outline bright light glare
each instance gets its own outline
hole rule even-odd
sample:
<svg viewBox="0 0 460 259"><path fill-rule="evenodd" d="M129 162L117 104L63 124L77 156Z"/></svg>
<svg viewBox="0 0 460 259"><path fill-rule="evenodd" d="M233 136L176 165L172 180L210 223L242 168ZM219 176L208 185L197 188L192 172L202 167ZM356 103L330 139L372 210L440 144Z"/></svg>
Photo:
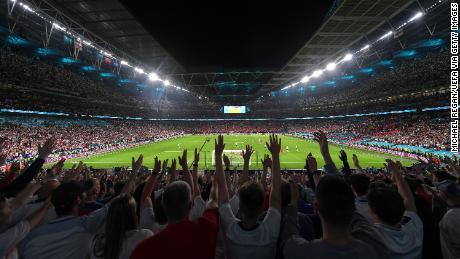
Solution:
<svg viewBox="0 0 460 259"><path fill-rule="evenodd" d="M388 37L393 34L393 31L390 31L388 32L378 39L379 40L381 40Z"/></svg>
<svg viewBox="0 0 460 259"><path fill-rule="evenodd" d="M423 16L423 12L418 12L418 13L414 15L410 20L409 18L409 22L410 22Z"/></svg>
<svg viewBox="0 0 460 259"><path fill-rule="evenodd" d="M149 80L152 81L159 81L160 79L157 74L152 72L152 73L149 74Z"/></svg>
<svg viewBox="0 0 460 259"><path fill-rule="evenodd" d="M136 67L135 70L136 72L141 74L144 73L144 70L140 68Z"/></svg>
<svg viewBox="0 0 460 259"><path fill-rule="evenodd" d="M360 51L363 51L370 48L370 45L368 44L364 46Z"/></svg>
<svg viewBox="0 0 460 259"><path fill-rule="evenodd" d="M321 70L318 70L314 71L311 77L317 78L318 77L322 75L323 71Z"/></svg>
<svg viewBox="0 0 460 259"><path fill-rule="evenodd" d="M129 65L129 63L127 61L123 60L121 62L122 65Z"/></svg>
<svg viewBox="0 0 460 259"><path fill-rule="evenodd" d="M349 53L348 54L347 53L343 59L343 61L349 61L353 59L353 55Z"/></svg>
<svg viewBox="0 0 460 259"><path fill-rule="evenodd" d="M336 64L332 62L328 64L326 68L328 71L331 71L335 69L336 68Z"/></svg>
<svg viewBox="0 0 460 259"><path fill-rule="evenodd" d="M170 81L169 80L165 80L164 83L165 86L169 86L170 85Z"/></svg>
<svg viewBox="0 0 460 259"><path fill-rule="evenodd" d="M304 76L301 80L302 83L307 83L309 81L310 77L308 76Z"/></svg>

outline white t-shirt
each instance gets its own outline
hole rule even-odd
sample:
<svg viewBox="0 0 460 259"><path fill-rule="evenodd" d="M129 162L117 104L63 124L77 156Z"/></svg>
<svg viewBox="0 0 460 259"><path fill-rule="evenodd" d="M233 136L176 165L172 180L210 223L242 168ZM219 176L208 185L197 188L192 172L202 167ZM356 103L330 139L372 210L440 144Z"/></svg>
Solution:
<svg viewBox="0 0 460 259"><path fill-rule="evenodd" d="M265 258L263 259L274 258L276 254L276 244L278 239L281 217L280 211L278 209L270 208L265 217L258 227L252 230L244 230L239 225L240 220L235 217L229 203L225 203L219 207L220 221L221 227L223 231L225 240L225 245L227 258L232 259L242 259L246 258L250 259Z"/></svg>
<svg viewBox="0 0 460 259"><path fill-rule="evenodd" d="M30 225L28 221L22 221L10 228L0 234L0 258L13 259L18 258L18 255L16 245L23 239L27 236L30 231Z"/></svg>
<svg viewBox="0 0 460 259"><path fill-rule="evenodd" d="M422 253L423 235L423 224L416 212L406 211L402 220L406 222L401 225L401 228L394 228L390 226L382 224L374 224L377 230L380 234L383 241L390 253L390 257L393 259L406 259L421 258Z"/></svg>
<svg viewBox="0 0 460 259"><path fill-rule="evenodd" d="M448 210L443 217L439 224L440 233L440 237L442 252L444 259L449 259L460 258L460 208L456 207L458 208L453 208Z"/></svg>
<svg viewBox="0 0 460 259"><path fill-rule="evenodd" d="M89 255L89 250L93 237L105 221L109 204L95 211L89 215L80 217L70 216L58 218L47 223L33 230L21 243L19 252L23 259L59 259L63 258L70 259L79 259L84 258Z"/></svg>
<svg viewBox="0 0 460 259"><path fill-rule="evenodd" d="M358 197L355 199L355 203L356 211L357 212L363 216L364 216L364 218L370 222L374 221L373 220L371 216L370 211L369 205L366 197Z"/></svg>

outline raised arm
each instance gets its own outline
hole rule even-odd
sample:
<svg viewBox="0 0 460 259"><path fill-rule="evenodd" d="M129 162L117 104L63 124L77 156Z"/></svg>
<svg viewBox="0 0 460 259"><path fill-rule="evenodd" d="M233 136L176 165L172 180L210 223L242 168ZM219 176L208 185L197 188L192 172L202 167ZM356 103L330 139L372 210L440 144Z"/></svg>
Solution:
<svg viewBox="0 0 460 259"><path fill-rule="evenodd" d="M154 167L152 173L149 177L145 185L144 186L140 202L141 207L145 207L147 198L151 197L152 192L159 173L160 173L161 167L161 161L157 158L159 157L155 157L154 160Z"/></svg>
<svg viewBox="0 0 460 259"><path fill-rule="evenodd" d="M241 185L250 180L249 175L249 164L251 156L253 153L253 147L250 145L246 145L245 151L244 149L242 152L242 153L244 161L243 169L240 185Z"/></svg>
<svg viewBox="0 0 460 259"><path fill-rule="evenodd" d="M26 170L9 185L4 188L5 189L0 190L3 195L7 197L11 197L16 195L20 191L27 186L38 173L42 167L45 162L47 158L52 152L55 147L56 142L54 138L50 138L41 146L38 147L38 157Z"/></svg>
<svg viewBox="0 0 460 259"><path fill-rule="evenodd" d="M195 187L193 182L192 175L191 175L188 167L187 156L187 149L184 149L182 157L178 157L179 164L181 165L182 171L182 180L188 183L191 189L193 197L197 196L196 195Z"/></svg>
<svg viewBox="0 0 460 259"><path fill-rule="evenodd" d="M220 205L226 203L228 203L229 199L229 196L226 183L226 179L224 175L222 161L222 157L223 151L225 148L224 140L222 135L219 135L217 140L215 140L215 161L216 169L215 174L218 190L218 204Z"/></svg>
<svg viewBox="0 0 460 259"><path fill-rule="evenodd" d="M335 174L339 173L332 159L329 151L327 138L326 133L322 132L324 131L321 131L313 133L314 137L314 140L319 143L320 147L320 150L324 160L325 164L324 168L326 172L327 173L331 174Z"/></svg>
<svg viewBox="0 0 460 259"><path fill-rule="evenodd" d="M121 192L122 193L133 193L135 189L135 184L137 176L138 173L142 166L143 160L143 155L141 154L136 161L133 156L132 159L132 171L127 183L124 186Z"/></svg>
<svg viewBox="0 0 460 259"><path fill-rule="evenodd" d="M272 165L272 161L269 155L267 154L263 156L265 157L264 158L261 162L263 166L263 171L262 176L261 183L265 191L267 188L267 182L266 180L268 172L268 167L269 169Z"/></svg>
<svg viewBox="0 0 460 259"><path fill-rule="evenodd" d="M194 153L194 158L192 174L192 178L194 189L194 197L201 195L201 194L198 182L198 171L199 157L199 153L196 147Z"/></svg>
<svg viewBox="0 0 460 259"><path fill-rule="evenodd" d="M268 148L272 155L272 180L269 205L272 208L281 209L281 181L280 164L280 160L279 156L281 149L281 140L275 135L270 135L270 144L267 143Z"/></svg>
<svg viewBox="0 0 460 259"><path fill-rule="evenodd" d="M398 191L402 198L405 206L406 210L410 211L417 212L417 210L415 204L413 193L412 193L408 184L402 175L401 165L389 159L385 161L387 162L385 166L386 166L387 170L391 173L397 186Z"/></svg>
<svg viewBox="0 0 460 259"><path fill-rule="evenodd" d="M351 170L347 159L347 155L345 151L343 150L340 151L339 159L342 161L343 165L343 171L344 177L346 182L348 182L349 178L351 174Z"/></svg>
<svg viewBox="0 0 460 259"><path fill-rule="evenodd" d="M360 165L359 160L356 154L353 154L352 157L353 163L355 167L359 173L363 173L364 172L361 166Z"/></svg>

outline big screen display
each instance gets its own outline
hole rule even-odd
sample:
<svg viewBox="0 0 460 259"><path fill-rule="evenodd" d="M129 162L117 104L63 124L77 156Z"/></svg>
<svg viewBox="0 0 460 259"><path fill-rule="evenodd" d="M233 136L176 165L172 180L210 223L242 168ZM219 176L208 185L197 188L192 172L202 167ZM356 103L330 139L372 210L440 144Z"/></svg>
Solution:
<svg viewBox="0 0 460 259"><path fill-rule="evenodd" d="M239 114L246 113L246 106L224 106L224 113L235 114Z"/></svg>

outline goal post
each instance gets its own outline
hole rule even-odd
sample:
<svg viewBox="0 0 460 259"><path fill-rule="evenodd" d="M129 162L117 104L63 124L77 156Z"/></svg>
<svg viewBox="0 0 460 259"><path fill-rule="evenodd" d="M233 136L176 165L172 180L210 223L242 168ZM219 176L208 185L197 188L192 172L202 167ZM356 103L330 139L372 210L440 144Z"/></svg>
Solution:
<svg viewBox="0 0 460 259"><path fill-rule="evenodd" d="M232 166L243 166L244 162L243 156L242 153L244 151L240 150L224 150L223 153L224 154L229 157L230 162ZM215 150L213 150L212 153L212 166L215 166ZM252 162L251 160L253 159L252 156L249 162L249 164L250 166Z"/></svg>

